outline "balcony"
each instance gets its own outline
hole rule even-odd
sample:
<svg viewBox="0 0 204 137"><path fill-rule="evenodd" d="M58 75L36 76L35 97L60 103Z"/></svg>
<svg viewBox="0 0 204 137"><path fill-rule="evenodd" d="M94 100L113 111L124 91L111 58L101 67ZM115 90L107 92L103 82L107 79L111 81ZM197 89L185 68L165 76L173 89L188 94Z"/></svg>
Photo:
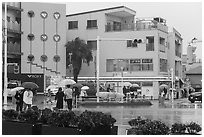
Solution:
<svg viewBox="0 0 204 137"><path fill-rule="evenodd" d="M105 26L105 32L123 31L137 31L152 30L160 30L166 32L168 32L168 27L154 20L139 20L135 23L124 24L122 23L121 22L117 24L113 24L109 23L106 25Z"/></svg>
<svg viewBox="0 0 204 137"><path fill-rule="evenodd" d="M22 9L21 8L21 3L19 2L7 2L7 6L8 10L22 11L24 10ZM3 2L2 5L3 8L5 8L5 2Z"/></svg>
<svg viewBox="0 0 204 137"><path fill-rule="evenodd" d="M8 54L18 55L22 55L21 51L20 42L14 42L14 43L10 41L8 41L7 46L7 50ZM4 54L4 46L2 46L3 52Z"/></svg>
<svg viewBox="0 0 204 137"><path fill-rule="evenodd" d="M22 33L20 29L21 25L21 24L16 21L7 21L7 30L8 32L13 33L22 34L23 32ZM6 20L2 19L2 28L5 28L5 21Z"/></svg>

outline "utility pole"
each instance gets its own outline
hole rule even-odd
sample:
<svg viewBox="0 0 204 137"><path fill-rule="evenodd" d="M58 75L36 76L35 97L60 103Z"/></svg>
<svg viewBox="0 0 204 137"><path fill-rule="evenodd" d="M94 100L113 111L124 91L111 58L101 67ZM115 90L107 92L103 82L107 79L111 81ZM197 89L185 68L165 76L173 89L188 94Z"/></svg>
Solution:
<svg viewBox="0 0 204 137"><path fill-rule="evenodd" d="M171 78L172 90L172 104L174 100L174 92L173 90L174 88L173 89L174 85L173 73L173 69L172 67L170 73L171 71Z"/></svg>
<svg viewBox="0 0 204 137"><path fill-rule="evenodd" d="M96 64L97 68L97 102L99 102L99 66L100 62L99 64L100 58L99 60L100 54L99 56L100 52L99 49L100 51L99 47L100 49L99 42L100 44L99 39L100 41L99 36L97 36L97 61L96 62L97 66Z"/></svg>
<svg viewBox="0 0 204 137"><path fill-rule="evenodd" d="M5 20L5 24L4 33L5 34L4 37L5 42L4 43L4 105L7 105L7 93L8 95L7 90L7 2L5 2L5 15L4 13L5 17L4 15Z"/></svg>

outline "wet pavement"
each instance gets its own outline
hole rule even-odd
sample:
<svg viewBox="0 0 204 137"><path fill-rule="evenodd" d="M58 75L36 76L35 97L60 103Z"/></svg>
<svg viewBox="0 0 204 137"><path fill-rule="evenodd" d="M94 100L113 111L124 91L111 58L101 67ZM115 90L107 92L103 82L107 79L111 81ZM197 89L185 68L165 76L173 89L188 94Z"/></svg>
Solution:
<svg viewBox="0 0 204 137"><path fill-rule="evenodd" d="M130 127L128 123L128 121L137 117L137 116L141 116L154 120L160 120L164 122L169 126L176 122L185 123L193 121L201 125L202 127L202 104L201 102L191 103L186 98L182 99L178 99L173 101L169 100L165 100L164 105L160 105L157 100L150 100L153 105L149 106L134 106L136 107L130 106L98 106L80 106L77 108L72 109L75 111L82 111L82 112L86 110L97 111L101 111L101 112L110 114L118 121L114 124L119 127L118 134L121 135L125 135L126 133L126 129ZM36 99L34 99L34 101L33 105L37 105L39 109L40 107L41 109L45 108L48 108L53 109L54 106L55 108L56 102L50 103L46 103L46 99L47 98L42 95L38 95ZM10 101L5 109L15 108L15 104L14 106ZM64 109L66 109L67 108L64 102ZM54 97L51 98L54 100Z"/></svg>

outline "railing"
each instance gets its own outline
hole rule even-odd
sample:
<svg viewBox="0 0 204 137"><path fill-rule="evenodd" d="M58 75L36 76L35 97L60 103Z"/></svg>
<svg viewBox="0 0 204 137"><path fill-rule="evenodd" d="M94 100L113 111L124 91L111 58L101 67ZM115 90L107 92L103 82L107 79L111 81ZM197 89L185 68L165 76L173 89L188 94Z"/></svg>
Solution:
<svg viewBox="0 0 204 137"><path fill-rule="evenodd" d="M7 2L7 5L10 6L18 8L20 8L20 2ZM1 3L4 5L5 3L6 2Z"/></svg>
<svg viewBox="0 0 204 137"><path fill-rule="evenodd" d="M164 31L166 32L168 31L167 26L165 26L161 24L154 23L150 21L149 22L137 21L137 23L127 24L123 24L121 23L120 25L116 24L118 25L109 24L105 25L105 30L106 32L119 31L134 31L149 30L159 29Z"/></svg>
<svg viewBox="0 0 204 137"><path fill-rule="evenodd" d="M20 25L21 27L20 23L19 23L16 21L7 21L7 28L12 30L20 32ZM6 20L2 19L2 26L4 29L5 25L5 21Z"/></svg>

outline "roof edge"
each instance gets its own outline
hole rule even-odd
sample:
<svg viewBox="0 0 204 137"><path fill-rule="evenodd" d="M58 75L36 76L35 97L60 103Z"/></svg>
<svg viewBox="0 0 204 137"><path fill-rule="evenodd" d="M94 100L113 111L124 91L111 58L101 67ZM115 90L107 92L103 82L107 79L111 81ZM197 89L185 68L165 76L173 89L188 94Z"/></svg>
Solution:
<svg viewBox="0 0 204 137"><path fill-rule="evenodd" d="M66 15L66 17L74 16L78 15L87 14L95 12L99 12L103 11L116 9L121 8L125 8L132 11L136 13L137 12L127 7L123 6L118 6L116 7L107 8L103 9L95 10L85 12L70 14Z"/></svg>

